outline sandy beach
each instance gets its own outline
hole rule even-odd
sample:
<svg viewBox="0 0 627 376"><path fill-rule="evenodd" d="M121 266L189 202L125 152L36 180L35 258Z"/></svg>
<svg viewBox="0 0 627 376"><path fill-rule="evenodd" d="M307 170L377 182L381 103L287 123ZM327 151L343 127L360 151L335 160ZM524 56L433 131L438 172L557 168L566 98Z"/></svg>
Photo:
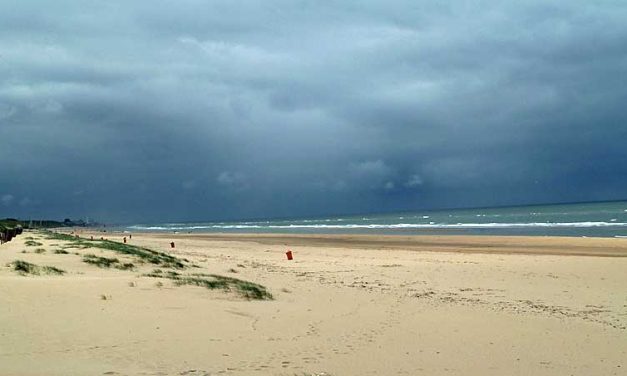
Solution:
<svg viewBox="0 0 627 376"><path fill-rule="evenodd" d="M0 375L460 375L627 375L627 239L469 236L236 235L134 234L127 244L166 253L184 261L183 269L145 262L132 255L65 240L48 238L42 233L29 231L0 247ZM236 290L212 289L194 285L177 285L176 280L155 275L219 275L265 286L273 299L250 300ZM123 241L123 234L79 231L79 237ZM38 273L19 273L14 266L17 259L39 266ZM84 261L117 258L109 267ZM287 261L285 251L293 250L294 260Z"/></svg>

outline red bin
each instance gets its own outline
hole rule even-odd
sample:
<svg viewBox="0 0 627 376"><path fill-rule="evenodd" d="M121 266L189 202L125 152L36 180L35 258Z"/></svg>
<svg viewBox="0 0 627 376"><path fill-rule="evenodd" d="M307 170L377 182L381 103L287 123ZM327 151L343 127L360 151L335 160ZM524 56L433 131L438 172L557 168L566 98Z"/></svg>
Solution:
<svg viewBox="0 0 627 376"><path fill-rule="evenodd" d="M290 251L289 249L286 253L287 259L289 260L293 260L293 257L291 249Z"/></svg>
<svg viewBox="0 0 627 376"><path fill-rule="evenodd" d="M173 242L170 243L171 247L171 248L175 248L175 243Z"/></svg>

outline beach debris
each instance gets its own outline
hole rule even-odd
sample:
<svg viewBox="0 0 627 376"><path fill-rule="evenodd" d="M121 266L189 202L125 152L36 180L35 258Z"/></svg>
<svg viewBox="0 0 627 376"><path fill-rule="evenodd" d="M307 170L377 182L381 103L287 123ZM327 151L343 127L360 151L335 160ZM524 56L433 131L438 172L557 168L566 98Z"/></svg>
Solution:
<svg viewBox="0 0 627 376"><path fill-rule="evenodd" d="M291 250L289 250L286 252L287 260L293 260L293 255Z"/></svg>
<svg viewBox="0 0 627 376"><path fill-rule="evenodd" d="M170 243L171 248L175 248L175 243L173 242Z"/></svg>
<svg viewBox="0 0 627 376"><path fill-rule="evenodd" d="M126 244L127 242L127 238L125 237L123 237L123 243Z"/></svg>

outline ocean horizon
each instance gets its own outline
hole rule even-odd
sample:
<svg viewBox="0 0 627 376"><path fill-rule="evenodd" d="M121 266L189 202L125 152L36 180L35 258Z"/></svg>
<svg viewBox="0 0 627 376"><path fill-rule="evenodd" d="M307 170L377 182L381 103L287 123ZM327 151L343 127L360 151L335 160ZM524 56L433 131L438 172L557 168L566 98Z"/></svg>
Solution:
<svg viewBox="0 0 627 376"><path fill-rule="evenodd" d="M436 234L556 236L627 237L627 200L606 202L537 205L483 208L474 208L414 211L406 212L295 218L291 219L271 219L220 221L190 222L140 223L113 227L116 230L131 232L231 233L289 233L312 234L369 234L430 235Z"/></svg>

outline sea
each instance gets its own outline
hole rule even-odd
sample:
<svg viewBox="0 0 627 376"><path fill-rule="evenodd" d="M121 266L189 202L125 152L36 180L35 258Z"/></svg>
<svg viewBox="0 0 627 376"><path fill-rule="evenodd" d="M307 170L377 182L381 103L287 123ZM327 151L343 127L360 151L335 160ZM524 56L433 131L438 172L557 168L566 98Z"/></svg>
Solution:
<svg viewBox="0 0 627 376"><path fill-rule="evenodd" d="M288 233L311 234L386 234L409 235L519 235L542 236L603 237L627 237L627 201L521 206L488 208L456 209L330 216L306 218L259 219L255 220L166 223L149 223L120 226L120 230L131 232L223 233Z"/></svg>
<svg viewBox="0 0 627 376"><path fill-rule="evenodd" d="M627 201L518 206L490 208L432 210L404 212L330 216L309 218L258 219L254 220L132 224L114 227L127 232L226 233L287 233L310 234L386 234L409 235L514 235L547 236L606 237L627 237Z"/></svg>

